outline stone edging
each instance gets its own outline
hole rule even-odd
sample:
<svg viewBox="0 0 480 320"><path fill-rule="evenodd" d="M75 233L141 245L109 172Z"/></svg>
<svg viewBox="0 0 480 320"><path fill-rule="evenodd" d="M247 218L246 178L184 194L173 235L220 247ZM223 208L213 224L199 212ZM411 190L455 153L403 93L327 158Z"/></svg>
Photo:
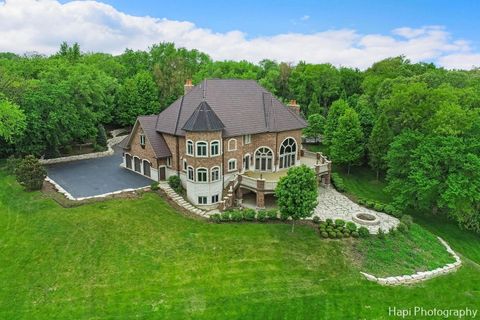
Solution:
<svg viewBox="0 0 480 320"><path fill-rule="evenodd" d="M91 153L84 154L66 157L62 157L49 159L39 159L40 163L46 165L73 161L91 159L114 155L114 151L112 147L122 141L127 135L122 136L117 136L108 140L107 145L108 150L106 151Z"/></svg>
<svg viewBox="0 0 480 320"><path fill-rule="evenodd" d="M188 202L181 196L176 193L168 184L169 183L161 182L159 185L160 189L164 191L170 199L171 199L178 205L182 207L192 213L200 216L208 218L209 217L209 213L194 206Z"/></svg>
<svg viewBox="0 0 480 320"><path fill-rule="evenodd" d="M150 186L143 187L139 188L132 188L124 189L99 195L84 197L77 197L79 198L74 197L67 191L57 183L49 177L47 176L44 180L50 183L56 188L58 192L63 194L67 199L74 201L80 201L89 199L100 198L104 198L108 196L122 193L126 192L130 192L140 190L146 190L150 189Z"/></svg>
<svg viewBox="0 0 480 320"><path fill-rule="evenodd" d="M418 272L414 274L409 275L397 276L393 276L384 278L376 277L370 274L364 272L360 272L367 280L379 283L379 284L391 286L413 284L425 281L432 278L450 273L455 271L461 266L462 262L460 258L442 238L437 237L440 242L445 246L447 252L448 252L455 258L455 262L436 269L424 272Z"/></svg>

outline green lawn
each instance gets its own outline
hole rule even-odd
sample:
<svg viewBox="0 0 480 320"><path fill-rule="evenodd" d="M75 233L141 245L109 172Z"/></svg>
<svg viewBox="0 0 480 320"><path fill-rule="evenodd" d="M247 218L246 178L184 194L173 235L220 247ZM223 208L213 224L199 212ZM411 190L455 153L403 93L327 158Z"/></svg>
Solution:
<svg viewBox="0 0 480 320"><path fill-rule="evenodd" d="M362 269L352 259L348 245L340 240L322 240L311 226L299 226L293 234L287 224L213 224L183 216L156 194L147 192L139 199L117 199L66 209L39 193L24 193L14 179L0 172L0 319L186 319L234 319L386 319L389 305L405 308L416 306L428 308L478 307L480 275L479 266L469 261L455 274L434 279L412 287L383 287L365 280L358 272Z"/></svg>
<svg viewBox="0 0 480 320"><path fill-rule="evenodd" d="M401 233L397 232L393 235L389 234L382 240L372 237L363 241L354 242L353 248L353 252L357 258L356 260L364 271L382 277L394 275L400 275L411 274L420 271L428 271L456 261L450 254L446 252L445 247L438 241L437 237L417 224L413 224L409 233Z"/></svg>

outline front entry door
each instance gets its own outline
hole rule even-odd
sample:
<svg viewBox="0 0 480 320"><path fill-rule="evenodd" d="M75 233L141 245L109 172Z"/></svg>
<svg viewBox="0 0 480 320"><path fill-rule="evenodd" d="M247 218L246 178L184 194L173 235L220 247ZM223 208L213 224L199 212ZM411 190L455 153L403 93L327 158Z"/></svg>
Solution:
<svg viewBox="0 0 480 320"><path fill-rule="evenodd" d="M166 180L166 167L162 166L164 167L159 167L159 180L163 181Z"/></svg>

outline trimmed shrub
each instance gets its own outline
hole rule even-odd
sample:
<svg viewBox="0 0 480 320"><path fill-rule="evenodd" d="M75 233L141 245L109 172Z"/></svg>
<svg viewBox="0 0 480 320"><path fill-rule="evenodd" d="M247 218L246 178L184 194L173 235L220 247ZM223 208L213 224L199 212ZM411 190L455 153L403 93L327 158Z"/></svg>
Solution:
<svg viewBox="0 0 480 320"><path fill-rule="evenodd" d="M375 202L370 200L367 200L365 204L367 207L373 209L375 205Z"/></svg>
<svg viewBox="0 0 480 320"><path fill-rule="evenodd" d="M280 219L283 221L287 221L289 218L290 217L286 214L280 213Z"/></svg>
<svg viewBox="0 0 480 320"><path fill-rule="evenodd" d="M275 220L278 219L278 210L276 209L269 209L271 210L267 210L266 213L267 218L271 220ZM287 217L284 219L282 217L282 220L284 220L288 219L288 217Z"/></svg>
<svg viewBox="0 0 480 320"><path fill-rule="evenodd" d="M318 216L314 216L312 220L314 222L312 223L319 224L320 222L320 218Z"/></svg>
<svg viewBox="0 0 480 320"><path fill-rule="evenodd" d="M243 218L248 221L252 221L254 220L256 215L256 211L255 210L250 208L247 208L243 210Z"/></svg>
<svg viewBox="0 0 480 320"><path fill-rule="evenodd" d="M343 236L342 232L338 231L336 233L336 238L339 239L343 237Z"/></svg>
<svg viewBox="0 0 480 320"><path fill-rule="evenodd" d="M389 214L398 218L401 216L401 211L394 207L393 205L389 204L387 205L385 205L384 210L385 213Z"/></svg>
<svg viewBox="0 0 480 320"><path fill-rule="evenodd" d="M336 233L332 231L327 234L330 236L328 237L332 239L336 238Z"/></svg>
<svg viewBox="0 0 480 320"><path fill-rule="evenodd" d="M356 231L357 229L357 227L355 223L350 221L346 223L346 228L351 232Z"/></svg>
<svg viewBox="0 0 480 320"><path fill-rule="evenodd" d="M375 202L374 209L375 210L381 212L385 211L384 210L384 206L385 208L384 204L377 202L376 204Z"/></svg>
<svg viewBox="0 0 480 320"><path fill-rule="evenodd" d="M242 221L244 217L242 211L238 210L235 210L231 212L231 220L237 222Z"/></svg>
<svg viewBox="0 0 480 320"><path fill-rule="evenodd" d="M156 191L159 190L159 183L157 182L153 182L150 187L152 191Z"/></svg>
<svg viewBox="0 0 480 320"><path fill-rule="evenodd" d="M357 202L359 205L364 205L365 203L365 199L361 198L359 198L358 197Z"/></svg>
<svg viewBox="0 0 480 320"><path fill-rule="evenodd" d="M27 156L19 162L15 170L16 180L28 190L28 191L39 190L42 188L44 179L46 178L47 174L46 170L42 164L40 163L38 159L31 155Z"/></svg>
<svg viewBox="0 0 480 320"><path fill-rule="evenodd" d="M354 231L351 233L352 237L357 238L359 237L359 233L356 231Z"/></svg>
<svg viewBox="0 0 480 320"><path fill-rule="evenodd" d="M413 220L412 216L408 215L403 215L400 219L401 223L402 221L409 229L412 226L413 222Z"/></svg>
<svg viewBox="0 0 480 320"><path fill-rule="evenodd" d="M365 227L361 226L363 227L358 228L358 232L359 236L363 238L367 238L370 234L369 230Z"/></svg>
<svg viewBox="0 0 480 320"><path fill-rule="evenodd" d="M383 230L384 229L378 228L378 232L377 235L379 239L384 240L385 238L385 234Z"/></svg>
<svg viewBox="0 0 480 320"><path fill-rule="evenodd" d="M95 142L96 144L104 149L107 147L107 137L104 126L101 124L99 124L97 128L97 134Z"/></svg>
<svg viewBox="0 0 480 320"><path fill-rule="evenodd" d="M333 224L333 220L329 218L326 219L326 224L330 226L331 226L335 225Z"/></svg>
<svg viewBox="0 0 480 320"><path fill-rule="evenodd" d="M395 236L397 234L397 230L393 227L392 226L389 230L389 234L392 236Z"/></svg>
<svg viewBox="0 0 480 320"><path fill-rule="evenodd" d="M329 236L330 235L326 232L324 231L320 233L322 238L328 238Z"/></svg>
<svg viewBox="0 0 480 320"><path fill-rule="evenodd" d="M176 192L178 193L182 193L182 187L180 178L176 175L174 175L169 177L168 182L169 186Z"/></svg>
<svg viewBox="0 0 480 320"><path fill-rule="evenodd" d="M339 228L341 228L341 227L345 226L345 221L341 219L336 219L335 222L335 226Z"/></svg>
<svg viewBox="0 0 480 320"><path fill-rule="evenodd" d="M222 221L221 216L220 214L216 213L211 215L210 216L210 220L216 223L220 223Z"/></svg>
<svg viewBox="0 0 480 320"><path fill-rule="evenodd" d="M397 230L402 233L406 233L408 232L408 228L406 224L402 222L400 222L397 227Z"/></svg>
<svg viewBox="0 0 480 320"><path fill-rule="evenodd" d="M267 220L268 216L267 215L267 211L265 210L261 210L257 212L256 219L263 222Z"/></svg>
<svg viewBox="0 0 480 320"><path fill-rule="evenodd" d="M230 221L230 211L223 211L225 212L221 213L221 221Z"/></svg>
<svg viewBox="0 0 480 320"><path fill-rule="evenodd" d="M346 238L350 237L350 231L346 230L343 232L343 237Z"/></svg>
<svg viewBox="0 0 480 320"><path fill-rule="evenodd" d="M338 173L333 173L331 174L332 182L335 187L339 192L343 192L345 191L345 187L343 179L342 179Z"/></svg>

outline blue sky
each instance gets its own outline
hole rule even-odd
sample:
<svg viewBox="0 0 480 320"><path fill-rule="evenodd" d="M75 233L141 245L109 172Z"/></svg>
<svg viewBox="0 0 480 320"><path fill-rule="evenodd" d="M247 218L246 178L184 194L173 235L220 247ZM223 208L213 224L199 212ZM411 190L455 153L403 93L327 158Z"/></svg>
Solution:
<svg viewBox="0 0 480 320"><path fill-rule="evenodd" d="M251 0L233 1L192 1L188 0L170 1L137 0L133 1L119 0L101 0L122 11L135 15L191 21L199 27L208 28L216 32L227 32L233 30L240 30L247 33L247 37L266 36L289 32L312 33L329 29L352 28L362 33L386 33L393 29L406 26L416 28L428 25L443 25L456 37L468 39L477 47L480 40L480 1L474 0L368 0L344 0L316 1L308 0L286 1L255 1Z"/></svg>
<svg viewBox="0 0 480 320"><path fill-rule="evenodd" d="M83 51L120 54L127 48L146 51L153 44L161 42L174 42L177 46L200 50L207 53L215 60L245 60L256 62L266 58L294 63L301 61L316 63L331 63L337 66L349 66L364 69L376 61L389 57L403 55L415 62L422 61L435 63L446 68L467 69L480 66L480 21L480 0L416 0L313 1L309 0L285 1L214 1L93 0L89 1L41 0L0 0L0 50L22 53L35 51L44 54L55 53L62 41L79 43Z"/></svg>

